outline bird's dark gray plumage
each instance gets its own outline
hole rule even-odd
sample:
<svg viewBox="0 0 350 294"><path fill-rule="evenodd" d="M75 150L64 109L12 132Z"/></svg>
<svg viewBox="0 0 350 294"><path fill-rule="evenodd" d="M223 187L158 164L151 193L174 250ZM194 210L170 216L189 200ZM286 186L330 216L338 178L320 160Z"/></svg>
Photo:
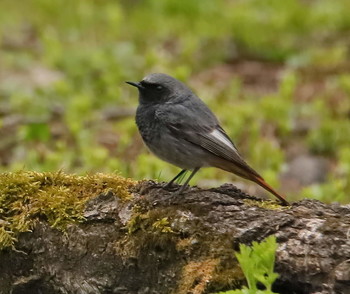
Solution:
<svg viewBox="0 0 350 294"><path fill-rule="evenodd" d="M247 179L255 182L279 198L284 205L289 203L266 183L261 176L244 161L234 144L220 125L216 117L206 105L184 84L171 76L160 73L154 73L146 76L141 82L126 82L138 88L139 92L139 104L136 115L136 124L145 143L152 152L160 158L183 169L169 184L170 184L186 170L194 170L180 191L180 194L194 174L202 167L216 167L233 173Z"/></svg>

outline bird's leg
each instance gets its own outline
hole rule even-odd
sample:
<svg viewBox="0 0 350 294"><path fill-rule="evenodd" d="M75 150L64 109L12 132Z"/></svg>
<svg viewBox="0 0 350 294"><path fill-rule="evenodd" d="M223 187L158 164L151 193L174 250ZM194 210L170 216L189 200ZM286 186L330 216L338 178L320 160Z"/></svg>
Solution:
<svg viewBox="0 0 350 294"><path fill-rule="evenodd" d="M184 169L182 170L169 182L164 186L165 189L171 187L173 183L187 171L188 170Z"/></svg>
<svg viewBox="0 0 350 294"><path fill-rule="evenodd" d="M188 184L194 175L198 172L200 168L198 166L196 169L195 167L191 174L188 178L184 184L176 193L178 195L180 194L187 188Z"/></svg>

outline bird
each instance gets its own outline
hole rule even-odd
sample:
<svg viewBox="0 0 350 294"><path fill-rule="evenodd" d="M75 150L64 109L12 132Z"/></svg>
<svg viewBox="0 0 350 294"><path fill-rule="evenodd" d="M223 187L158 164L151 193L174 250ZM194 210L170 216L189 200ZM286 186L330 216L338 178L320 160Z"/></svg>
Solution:
<svg viewBox="0 0 350 294"><path fill-rule="evenodd" d="M182 194L195 174L203 167L215 167L234 174L257 184L277 197L282 205L289 205L285 197L277 192L252 168L246 162L240 154L236 146L221 126L218 119L203 101L184 83L169 75L162 73L150 73L139 82L126 81L126 83L137 88L139 93L139 102L136 112L136 124L144 142L150 151L162 160L181 168L181 171L164 187L171 187L175 181L189 170L193 171L176 194Z"/></svg>

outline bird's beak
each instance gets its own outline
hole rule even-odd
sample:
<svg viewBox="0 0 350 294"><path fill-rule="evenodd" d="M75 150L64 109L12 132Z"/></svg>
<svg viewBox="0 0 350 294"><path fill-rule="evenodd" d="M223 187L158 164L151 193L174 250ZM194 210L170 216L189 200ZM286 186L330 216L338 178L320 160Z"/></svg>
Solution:
<svg viewBox="0 0 350 294"><path fill-rule="evenodd" d="M137 88L142 88L141 84L137 82L134 82L126 81L126 83L131 85Z"/></svg>

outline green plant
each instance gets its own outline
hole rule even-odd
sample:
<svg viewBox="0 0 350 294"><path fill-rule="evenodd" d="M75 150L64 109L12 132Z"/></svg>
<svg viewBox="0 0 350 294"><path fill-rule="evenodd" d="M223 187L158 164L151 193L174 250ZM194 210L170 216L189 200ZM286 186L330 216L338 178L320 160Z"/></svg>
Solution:
<svg viewBox="0 0 350 294"><path fill-rule="evenodd" d="M149 154L138 136L132 112L137 103L137 94L124 84L125 80L138 80L148 73L157 71L168 73L188 83L218 116L222 124L246 160L274 187L279 187L279 174L286 167L295 150L302 150L329 158L338 165L349 166L349 157L342 156L340 151L350 145L350 127L348 115L350 111L350 77L347 66L349 62L347 31L350 27L350 0L327 1L269 0L230 1L220 0L159 1L155 0L134 1L92 0L33 0L21 1L1 0L0 8L0 171L8 172L24 168L37 171L54 171L61 170L81 174L88 172L113 172L117 170L125 176L137 179L150 178L167 181L179 170ZM326 201L348 202L349 177L338 171L323 184L306 188L304 195ZM214 185L234 179L231 174L214 169L203 169L191 184ZM104 110L114 110L120 118L108 119Z"/></svg>
<svg viewBox="0 0 350 294"><path fill-rule="evenodd" d="M0 227L0 250L5 248L14 246L17 237L20 233L32 230L39 219L45 220L53 227L59 230L64 231L69 224L85 221L83 214L87 201L101 194L111 192L122 200L128 200L131 196L128 189L135 184L132 180L124 178L115 174L92 174L83 176L71 175L62 172L46 173L40 173L29 171L17 171L19 172L0 173L0 214L1 218ZM166 227L166 221L164 220L157 225Z"/></svg>
<svg viewBox="0 0 350 294"><path fill-rule="evenodd" d="M272 286L278 276L274 271L275 254L277 247L276 237L272 235L268 237L260 243L256 242L253 242L251 247L240 243L240 251L235 254L238 260L247 281L248 287L244 287L239 290L235 290L224 292L219 292L222 294L258 294L262 293L267 294L272 294ZM267 289L263 290L260 290L256 287L259 282Z"/></svg>

